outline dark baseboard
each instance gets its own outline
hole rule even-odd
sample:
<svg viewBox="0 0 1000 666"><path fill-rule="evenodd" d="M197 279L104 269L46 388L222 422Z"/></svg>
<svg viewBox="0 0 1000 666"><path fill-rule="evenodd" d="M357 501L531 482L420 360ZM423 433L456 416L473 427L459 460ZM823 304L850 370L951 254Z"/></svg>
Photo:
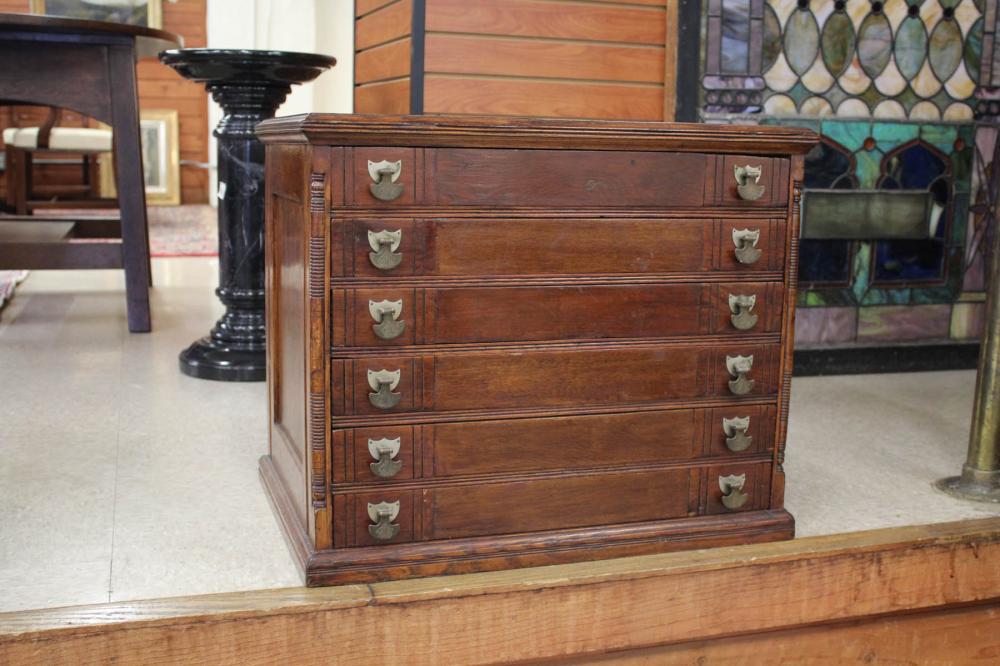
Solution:
<svg viewBox="0 0 1000 666"><path fill-rule="evenodd" d="M824 349L801 349L794 352L794 376L810 376L910 372L965 369L976 369L980 350L978 343L942 343L940 344L834 348Z"/></svg>

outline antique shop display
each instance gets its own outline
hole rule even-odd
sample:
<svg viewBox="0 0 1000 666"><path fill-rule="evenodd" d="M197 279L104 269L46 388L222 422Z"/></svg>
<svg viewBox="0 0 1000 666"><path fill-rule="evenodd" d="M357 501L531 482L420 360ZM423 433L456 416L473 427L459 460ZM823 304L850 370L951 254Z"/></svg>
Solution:
<svg viewBox="0 0 1000 666"><path fill-rule="evenodd" d="M202 49L182 49L162 52L159 59L186 78L203 83L225 113L213 133L218 141L219 286L216 293L227 309L208 335L195 342L179 355L181 372L194 377L227 381L263 381L265 377L264 274L264 148L254 135L254 126L263 119L272 118L294 85L312 80L335 63L335 58L316 54L270 51Z"/></svg>
<svg viewBox="0 0 1000 666"><path fill-rule="evenodd" d="M310 585L535 565L792 537L794 521L783 508L783 455L790 375L801 157L816 139L808 130L608 122L311 115L266 121L257 130L267 147L267 262L270 454L261 460L262 475Z"/></svg>

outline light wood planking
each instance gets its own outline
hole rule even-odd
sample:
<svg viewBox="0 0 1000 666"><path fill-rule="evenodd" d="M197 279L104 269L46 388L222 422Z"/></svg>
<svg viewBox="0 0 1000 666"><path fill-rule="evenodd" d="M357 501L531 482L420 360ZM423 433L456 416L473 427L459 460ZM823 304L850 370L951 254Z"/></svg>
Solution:
<svg viewBox="0 0 1000 666"><path fill-rule="evenodd" d="M698 664L712 665L737 664L748 666L775 664L827 664L860 663L952 664L993 663L1000 658L1000 605L989 605L876 619L868 621L776 632L602 655L597 657L546 662L552 664L613 664L617 666L662 666Z"/></svg>
<svg viewBox="0 0 1000 666"><path fill-rule="evenodd" d="M426 0L426 31L431 32L445 32L521 36L663 45L665 25L662 7L645 7L619 6L582 2L555 2L547 0Z"/></svg>
<svg viewBox="0 0 1000 666"><path fill-rule="evenodd" d="M515 79L427 75L425 79L425 112L430 113L591 118L608 118L638 120L661 120L663 113L663 92L661 87L620 84L581 83Z"/></svg>
<svg viewBox="0 0 1000 666"><path fill-rule="evenodd" d="M359 51L377 46L410 34L412 21L413 0L399 0L358 19L355 24L355 50Z"/></svg>
<svg viewBox="0 0 1000 666"><path fill-rule="evenodd" d="M678 12L679 0L668 3L665 14L665 33L668 37L665 44L664 53L664 110L663 121L673 121L675 117L677 65L677 36L679 31Z"/></svg>
<svg viewBox="0 0 1000 666"><path fill-rule="evenodd" d="M410 94L410 78L400 80L359 86L355 88L355 113L388 114L405 114L409 112Z"/></svg>
<svg viewBox="0 0 1000 666"><path fill-rule="evenodd" d="M0 662L12 666L40 663L210 663L214 664L335 663L477 664L560 658L581 664L580 656L677 644L678 651L783 635L759 632L787 631L814 632L817 650L843 650L835 636L853 621L881 629L882 645L924 646L928 655L945 654L950 638L933 635L931 628L953 631L982 650L974 653L987 664L996 654L996 632L985 636L985 628L995 627L996 610L972 608L945 614L946 608L1000 600L1000 518L879 530L774 543L461 576L331 588L277 590L168 599L0 614ZM788 641L756 644L740 654L771 664L789 650L786 662L799 663L795 647L809 644L787 632ZM929 624L920 625L919 611L939 616ZM732 663L724 650L716 663ZM727 637L760 634L744 640ZM692 646L689 641L717 641Z"/></svg>
<svg viewBox="0 0 1000 666"><path fill-rule="evenodd" d="M543 41L432 33L426 36L425 53L425 70L428 74L437 73L479 74L613 81L641 82L662 84L664 80L664 51L662 47L633 47L592 43Z"/></svg>
<svg viewBox="0 0 1000 666"><path fill-rule="evenodd" d="M355 17L360 17L368 14L390 3L398 1L399 0L355 0Z"/></svg>
<svg viewBox="0 0 1000 666"><path fill-rule="evenodd" d="M406 38L401 40L363 51L356 55L355 66L355 85L409 76L411 61L411 38Z"/></svg>

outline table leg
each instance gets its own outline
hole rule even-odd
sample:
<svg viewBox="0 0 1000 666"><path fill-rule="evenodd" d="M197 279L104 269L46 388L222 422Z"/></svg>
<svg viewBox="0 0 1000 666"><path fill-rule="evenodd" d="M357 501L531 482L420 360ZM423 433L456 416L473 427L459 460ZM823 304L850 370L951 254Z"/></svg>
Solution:
<svg viewBox="0 0 1000 666"><path fill-rule="evenodd" d="M146 208L141 150L135 65L132 48L112 47L108 49L110 78L115 83L111 88L111 106L118 195L122 229L122 245L126 290L128 324L130 332L147 332L151 330L149 299L150 273Z"/></svg>

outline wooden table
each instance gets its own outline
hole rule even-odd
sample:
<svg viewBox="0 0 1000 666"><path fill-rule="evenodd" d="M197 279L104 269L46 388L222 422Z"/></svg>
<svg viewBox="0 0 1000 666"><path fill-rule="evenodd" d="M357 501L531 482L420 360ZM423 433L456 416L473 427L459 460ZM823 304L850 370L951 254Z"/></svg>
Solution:
<svg viewBox="0 0 1000 666"><path fill-rule="evenodd" d="M108 124L114 131L114 153L121 225L121 254L102 252L89 257L86 246L75 250L68 244L56 266L49 259L44 266L14 265L27 260L26 243L0 244L0 267L23 268L125 268L129 331L134 332L150 331L148 239L140 139L135 61L139 58L155 56L159 51L181 44L181 38L169 32L122 24L19 14L0 13L0 100L10 103L37 104L71 109Z"/></svg>

